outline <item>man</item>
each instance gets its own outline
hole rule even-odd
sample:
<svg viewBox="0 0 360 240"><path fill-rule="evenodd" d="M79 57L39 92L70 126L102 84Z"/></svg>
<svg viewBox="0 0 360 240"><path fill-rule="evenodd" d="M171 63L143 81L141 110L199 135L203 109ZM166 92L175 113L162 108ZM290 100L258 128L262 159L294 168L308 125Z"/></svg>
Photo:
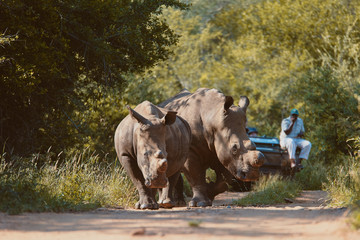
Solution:
<svg viewBox="0 0 360 240"><path fill-rule="evenodd" d="M258 132L256 128L251 127L247 128L248 131L247 132L249 137L257 137L258 136Z"/></svg>
<svg viewBox="0 0 360 240"><path fill-rule="evenodd" d="M292 109L290 113L290 117L283 119L281 124L280 145L282 148L286 148L288 150L290 162L291 164L291 168L300 170L304 168L301 164L302 160L306 160L310 152L311 147L311 143L307 140L303 139L305 130L302 119L298 118L299 114L298 109ZM299 159L300 163L297 165L295 155L297 146L301 149Z"/></svg>

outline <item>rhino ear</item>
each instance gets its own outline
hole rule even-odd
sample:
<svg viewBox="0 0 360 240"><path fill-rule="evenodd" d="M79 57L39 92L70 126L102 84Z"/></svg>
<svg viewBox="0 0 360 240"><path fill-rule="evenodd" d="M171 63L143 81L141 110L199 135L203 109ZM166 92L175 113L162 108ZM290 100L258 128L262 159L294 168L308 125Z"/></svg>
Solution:
<svg viewBox="0 0 360 240"><path fill-rule="evenodd" d="M246 114L247 107L249 106L250 102L248 98L249 97L243 96L241 96L239 102L239 106Z"/></svg>
<svg viewBox="0 0 360 240"><path fill-rule="evenodd" d="M173 111L168 111L167 113L161 120L164 125L169 125L173 124L176 120L177 112Z"/></svg>
<svg viewBox="0 0 360 240"><path fill-rule="evenodd" d="M229 96L225 96L224 111L225 112L232 106L234 101L233 97Z"/></svg>
<svg viewBox="0 0 360 240"><path fill-rule="evenodd" d="M129 111L130 116L134 119L138 121L138 122L142 124L146 124L147 120L146 118L145 118L137 112L130 107L131 106L126 105L126 107Z"/></svg>

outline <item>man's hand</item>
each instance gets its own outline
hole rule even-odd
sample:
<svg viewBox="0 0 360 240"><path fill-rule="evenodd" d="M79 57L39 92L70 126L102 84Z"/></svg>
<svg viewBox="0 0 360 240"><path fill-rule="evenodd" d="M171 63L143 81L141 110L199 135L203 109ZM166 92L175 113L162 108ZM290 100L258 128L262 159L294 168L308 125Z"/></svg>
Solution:
<svg viewBox="0 0 360 240"><path fill-rule="evenodd" d="M297 137L302 138L304 137L304 132L301 131L298 135Z"/></svg>
<svg viewBox="0 0 360 240"><path fill-rule="evenodd" d="M298 115L294 114L290 116L291 123L288 129L284 130L285 134L288 135L290 134L296 121L298 117Z"/></svg>
<svg viewBox="0 0 360 240"><path fill-rule="evenodd" d="M293 124L297 119L297 115L291 115L290 119L292 122Z"/></svg>

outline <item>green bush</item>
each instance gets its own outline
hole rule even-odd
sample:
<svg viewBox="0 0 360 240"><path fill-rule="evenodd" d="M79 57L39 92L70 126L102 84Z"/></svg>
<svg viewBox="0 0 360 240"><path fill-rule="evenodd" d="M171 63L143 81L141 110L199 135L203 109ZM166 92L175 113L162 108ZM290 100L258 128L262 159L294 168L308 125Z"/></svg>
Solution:
<svg viewBox="0 0 360 240"><path fill-rule="evenodd" d="M326 192L327 190L331 198L331 204L335 206L350 206L354 204L358 201L360 201L360 165L359 160L356 160L350 157L344 159L344 163L335 167L331 174L330 172L328 181L325 185Z"/></svg>
<svg viewBox="0 0 360 240"><path fill-rule="evenodd" d="M353 149L351 153L351 156L345 157L339 161L339 163L329 174L328 181L325 185L325 188L328 192L331 198L331 205L336 206L347 207L351 207L353 211L351 215L352 219L350 221L355 228L360 228L360 151L360 137L350 139L349 144L353 145Z"/></svg>
<svg viewBox="0 0 360 240"><path fill-rule="evenodd" d="M331 166L327 166L324 162L320 161L312 154L308 160L303 162L304 168L303 170L295 175L295 180L301 184L303 190L319 190L323 189L323 184L327 182L328 181L327 176L328 178L328 170Z"/></svg>
<svg viewBox="0 0 360 240"><path fill-rule="evenodd" d="M137 195L136 190L122 168L115 163L110 165L104 161L100 161L101 158L85 149L83 152L76 155L71 159L67 159L63 163L47 161L40 167L36 165L44 156L38 154L31 159L19 159L16 161L12 157L12 164L7 164L3 153L0 164L0 211L16 214L23 212L31 212L52 211L56 212L65 211L77 211L88 210L103 206L117 206L126 207L135 203Z"/></svg>
<svg viewBox="0 0 360 240"><path fill-rule="evenodd" d="M255 185L253 191L246 196L234 202L235 204L240 206L267 205L280 203L284 203L286 198L294 198L299 195L301 191L301 187L297 182L284 179L278 175L271 175L267 176L262 176L259 181Z"/></svg>
<svg viewBox="0 0 360 240"><path fill-rule="evenodd" d="M356 229L360 229L360 203L358 207L355 211L352 212L350 222L353 226Z"/></svg>

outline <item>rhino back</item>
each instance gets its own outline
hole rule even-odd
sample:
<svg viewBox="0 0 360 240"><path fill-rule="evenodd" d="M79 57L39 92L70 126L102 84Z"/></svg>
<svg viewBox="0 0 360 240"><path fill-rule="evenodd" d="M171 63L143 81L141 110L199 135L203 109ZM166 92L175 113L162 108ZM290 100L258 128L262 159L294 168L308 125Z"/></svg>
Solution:
<svg viewBox="0 0 360 240"><path fill-rule="evenodd" d="M170 98L159 104L158 105L158 106L163 108L167 108L166 106L170 104L171 104L177 100L178 100L182 101L180 100L187 97L186 96L192 95L187 89L183 89L183 90L171 98Z"/></svg>
<svg viewBox="0 0 360 240"><path fill-rule="evenodd" d="M192 140L191 149L194 151L200 151L203 155L207 151L212 148L211 144L213 136L213 130L216 125L217 119L221 118L220 114L223 108L225 96L219 91L215 89L208 89L202 88L193 93L179 94L163 103L167 103L164 108L178 112L178 115L184 118L190 126L192 135Z"/></svg>

